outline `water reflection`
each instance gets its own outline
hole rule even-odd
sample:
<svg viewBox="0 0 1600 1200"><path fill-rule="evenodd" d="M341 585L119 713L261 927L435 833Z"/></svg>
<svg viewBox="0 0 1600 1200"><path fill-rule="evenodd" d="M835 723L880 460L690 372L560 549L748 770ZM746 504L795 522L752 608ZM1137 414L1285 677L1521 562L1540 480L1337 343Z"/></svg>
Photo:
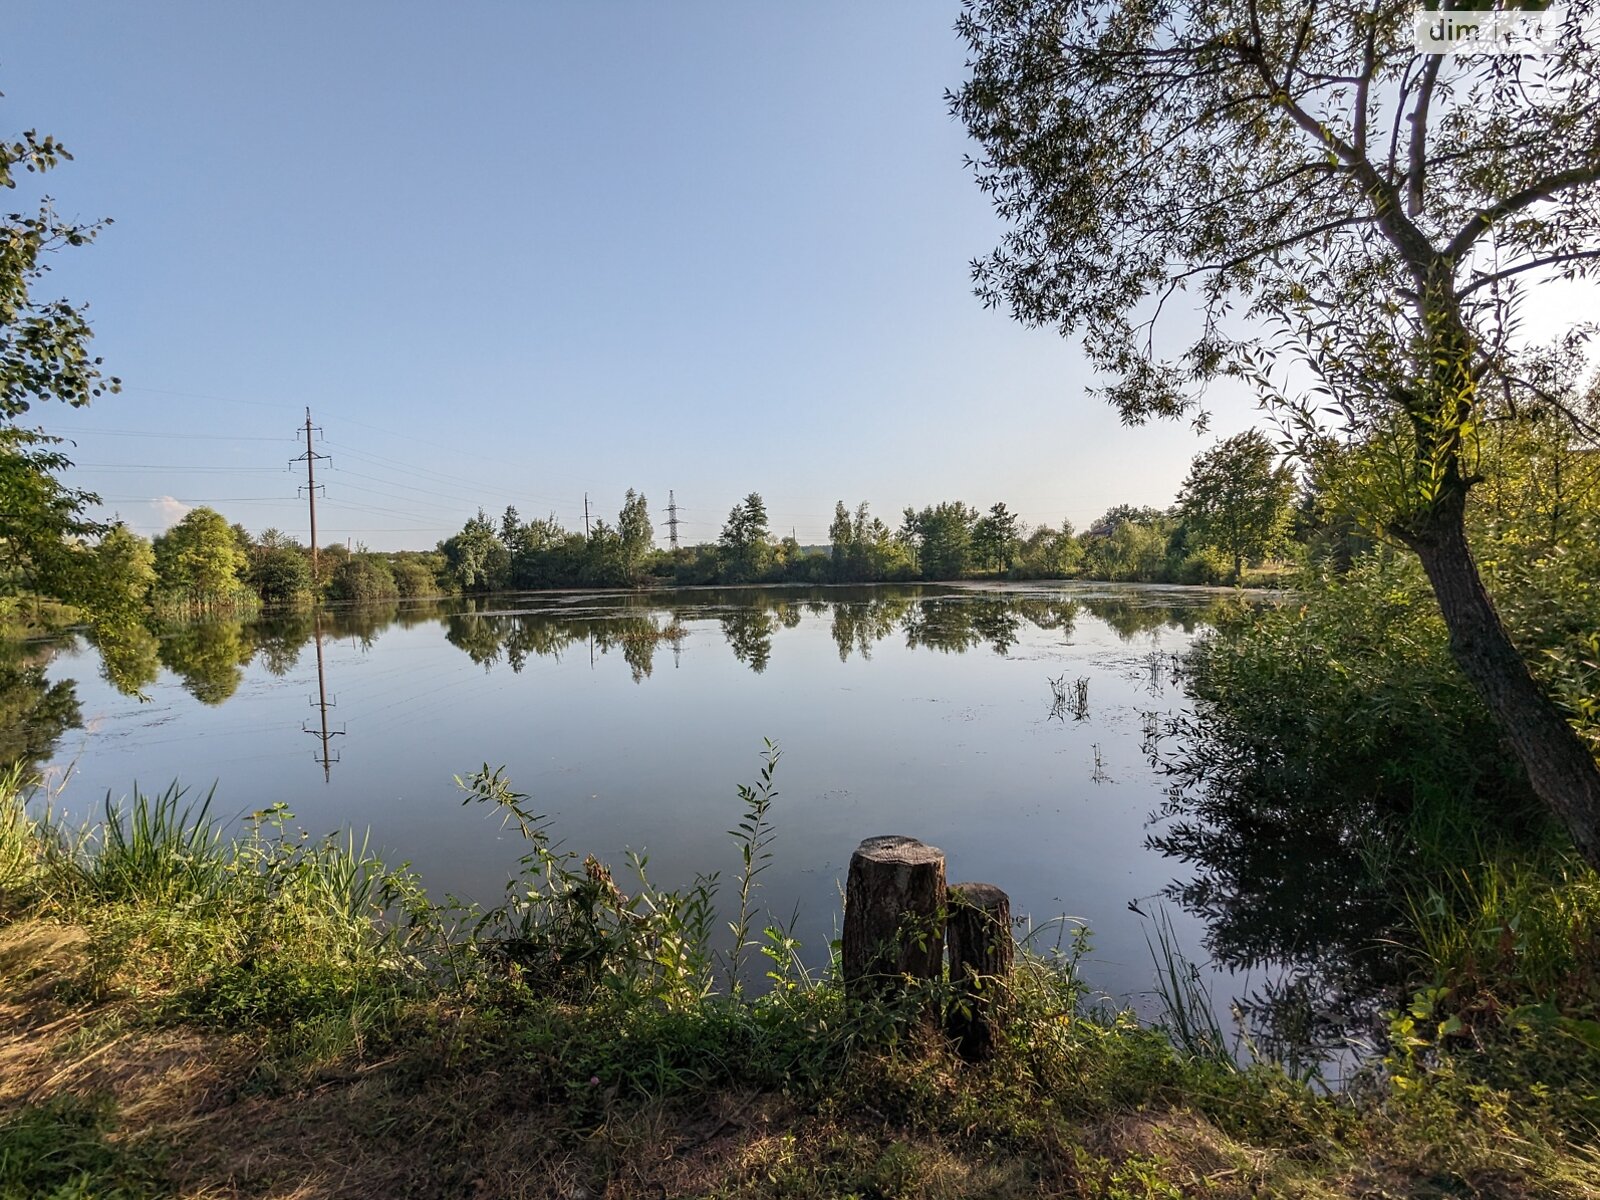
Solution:
<svg viewBox="0 0 1600 1200"><path fill-rule="evenodd" d="M1390 871L1408 853L1381 796L1351 794L1330 801L1327 785L1279 747L1210 737L1181 719L1168 733L1158 754L1176 778L1148 844L1184 867L1182 877L1167 887L1166 896L1205 924L1207 949L1216 962L1235 970L1265 969L1265 982L1237 1001L1263 1050L1284 1062L1309 1067L1356 1057L1381 1039L1381 1010L1393 1004L1409 972L1395 948L1404 943L1405 897L1389 883Z"/></svg>
<svg viewBox="0 0 1600 1200"><path fill-rule="evenodd" d="M26 646L5 647L0 662L0 768L21 764L25 773L33 773L53 757L58 741L67 731L81 727L82 717L75 684L71 679L50 681L45 672L61 648L59 644L34 643Z"/></svg>
<svg viewBox="0 0 1600 1200"><path fill-rule="evenodd" d="M532 600L524 610L457 605L444 619L447 639L487 670L502 661L519 673L532 657L556 657L581 640L596 660L619 650L637 682L651 676L656 648L667 643L679 655L689 628L714 620L734 658L759 675L769 667L780 632L796 628L805 615L830 616L832 636L842 662L856 656L870 660L874 646L897 635L906 646L957 654L984 648L1004 656L1016 646L1022 628L1057 631L1069 639L1078 613L1083 610L1105 622L1125 641L1169 626L1190 632L1214 619L1218 606L1236 603L1227 597L1198 602L1193 595L1137 599L1089 594L1077 597L1061 592L980 592L973 590L907 587L903 588L756 589L707 589L684 592L587 598L564 608L548 600Z"/></svg>
<svg viewBox="0 0 1600 1200"><path fill-rule="evenodd" d="M840 660L871 659L875 647L894 637L907 647L954 655L983 650L1006 656L1025 627L1056 632L1069 641L1079 612L1089 612L1127 640L1170 626L1189 632L1209 622L1230 599L1152 592L1136 596L1040 589L1005 592L913 586L903 587L696 589L668 592L496 597L273 613L246 620L216 620L156 629L133 628L98 646L104 676L128 695L144 691L164 667L201 704L220 707L234 697L253 661L275 678L295 671L307 646L312 647L318 670L317 722L306 729L321 741L317 758L326 773L337 757L329 745L345 731L329 728L330 697L323 641L347 639L367 650L388 630L436 623L449 643L488 672L503 664L516 674L538 659L559 660L577 647L597 669L615 654L637 684L651 678L663 648L679 663L691 632L716 631L735 659L757 675L767 670L785 631L796 629L805 616L826 617ZM48 682L45 671L56 653L77 648L75 637L14 648L0 666L0 761L36 765L51 758L60 736L82 722L72 681Z"/></svg>
<svg viewBox="0 0 1600 1200"><path fill-rule="evenodd" d="M313 632L317 673L318 694L313 704L319 709L320 720L318 728L314 728L308 723L302 724L302 731L317 737L320 742L320 751L313 756L322 765L325 783L331 782L331 765L339 760L339 754L331 749L331 738L346 736L346 730L330 730L328 709L336 703L329 698L320 613L314 619Z"/></svg>
<svg viewBox="0 0 1600 1200"><path fill-rule="evenodd" d="M256 646L252 629L239 622L213 621L184 626L172 631L161 641L158 652L161 664L179 676L188 692L204 704L220 705L233 696L243 678L243 669L255 656Z"/></svg>
<svg viewBox="0 0 1600 1200"><path fill-rule="evenodd" d="M1234 598L1153 589L1037 588L1006 590L908 586L867 588L709 589L655 593L547 594L301 612L138 632L117 647L99 647L148 687L160 669L207 708L266 714L295 742L293 770L303 774L306 731L322 781L371 795L398 795L401 785L368 783L392 754L397 720L443 714L474 690L482 697L439 734L457 751L504 712L548 743L582 738L558 711L576 691L572 670L611 677L592 702L616 710L615 689L695 698L681 707L710 728L731 718L672 671L685 658L720 662L716 697L739 693L727 675L781 677L795 661L882 662L884 677L909 651L953 683L914 710L868 704L874 684L851 677L852 697L791 675L784 683L801 689L783 715L801 725L810 707L850 712L852 722L893 728L899 746L928 737L925 712L942 721L967 721L965 706L986 704L996 727L1048 721L1051 677L1065 700L1048 742L1009 741L990 731L974 733L964 755L994 754L969 786L1018 786L1035 806L1017 818L1066 830L1133 796L1140 758L1121 749L1151 738L1171 703L1182 703L1170 650L1151 634L1190 632L1215 621ZM1362 893L1354 863L1373 846L1361 833L1362 815L1320 820L1285 787L1277 799L1244 789L1218 790L1201 806L1179 793L1146 830L1138 827L1159 791L1138 798L1130 847L1145 836L1183 872L1166 895L1206 924L1206 951L1231 968L1264 968L1269 981L1241 1000L1265 1046L1289 1057L1331 1047L1364 1028L1372 984L1392 968L1379 949L1392 916L1385 897ZM27 647L0 662L0 758L34 767L50 759L60 738L81 723L80 697L98 685L54 678L72 642ZM710 736L678 725L643 693L632 713L664 718L658 733L629 729L623 754L606 753L604 770L584 759L585 777L613 775L588 786L596 823L638 821L630 810L609 807L632 780L668 761L673 738ZM835 821L863 821L846 789L895 798L904 766L879 763L876 748L850 746L852 756L824 796ZM1036 781L1056 769L1060 747L1072 747L1075 778L1106 784L1078 811ZM345 642L369 649L391 636L409 651L373 668L364 692ZM275 678L303 671L282 710L246 704L263 682L251 663ZM683 791L703 795L725 782L729 750L709 739L705 782ZM484 675L540 675L540 687L520 687L515 703L480 685ZM370 753L334 773L347 725ZM996 670L944 671L939 659L962 654L983 658ZM953 764L961 761L943 724L930 743ZM1180 872L1159 862L1141 897ZM1100 658L1072 658L1055 652L1079 640ZM419 627L439 631L406 643L397 632ZM819 725L810 735L824 745L839 726ZM254 753L253 732L240 735L240 753ZM994 657L1040 664L1012 671ZM1108 877L1097 886L1110 895L1122 884ZM530 772L555 758L547 755L530 760ZM1021 693L1027 709L1004 706ZM193 736L182 723L170 737ZM829 667L830 689L843 678ZM1140 940L1126 958L1143 957ZM385 830L400 817L384 812Z"/></svg>

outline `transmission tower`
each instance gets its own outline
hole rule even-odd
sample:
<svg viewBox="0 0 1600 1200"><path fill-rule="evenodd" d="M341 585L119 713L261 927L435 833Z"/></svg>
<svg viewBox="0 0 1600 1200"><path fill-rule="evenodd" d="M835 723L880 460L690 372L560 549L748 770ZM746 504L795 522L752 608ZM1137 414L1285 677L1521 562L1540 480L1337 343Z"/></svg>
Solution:
<svg viewBox="0 0 1600 1200"><path fill-rule="evenodd" d="M679 519L677 514L678 510L676 505L674 492L669 488L668 522L670 545L675 552L679 547L679 536L678 531Z"/></svg>

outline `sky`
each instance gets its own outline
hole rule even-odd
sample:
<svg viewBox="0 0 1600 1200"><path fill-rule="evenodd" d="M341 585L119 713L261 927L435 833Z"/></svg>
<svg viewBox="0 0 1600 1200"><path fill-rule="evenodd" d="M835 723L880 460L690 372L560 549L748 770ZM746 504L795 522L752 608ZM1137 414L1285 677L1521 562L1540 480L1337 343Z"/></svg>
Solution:
<svg viewBox="0 0 1600 1200"><path fill-rule="evenodd" d="M36 407L29 418L74 440L72 482L105 496L106 511L151 534L205 503L257 533L271 525L306 538L302 425L307 407L318 429L319 538L385 549L433 547L481 506L582 525L584 507L613 520L628 486L645 492L663 544L670 490L686 541L712 540L737 499L759 490L777 533L823 542L835 501L866 502L893 525L906 505L1005 502L1028 522L1085 526L1113 503L1169 505L1193 455L1260 418L1247 399L1220 393L1206 434L1182 422L1128 428L1089 390L1097 382L1074 343L985 309L971 293L969 262L994 247L1002 228L962 163L972 147L942 98L964 75L954 0L864 4L412 2L242 5L11 0L0 50L0 134L34 128L60 137L76 160L6 197L26 207L46 188L64 217L115 220L93 246L60 254L38 294L89 302L97 352L125 389L81 412Z"/></svg>

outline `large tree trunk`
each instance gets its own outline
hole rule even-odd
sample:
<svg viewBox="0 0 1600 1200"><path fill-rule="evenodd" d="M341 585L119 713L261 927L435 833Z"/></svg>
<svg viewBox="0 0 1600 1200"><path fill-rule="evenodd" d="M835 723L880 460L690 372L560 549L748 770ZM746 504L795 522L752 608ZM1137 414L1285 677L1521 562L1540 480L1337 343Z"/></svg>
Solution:
<svg viewBox="0 0 1600 1200"><path fill-rule="evenodd" d="M1585 861L1600 870L1600 764L1535 679L1511 640L1481 580L1465 534L1465 488L1447 493L1428 516L1400 532L1403 539L1418 555L1432 586L1449 633L1452 655L1481 698L1523 766L1535 792L1564 823Z"/></svg>

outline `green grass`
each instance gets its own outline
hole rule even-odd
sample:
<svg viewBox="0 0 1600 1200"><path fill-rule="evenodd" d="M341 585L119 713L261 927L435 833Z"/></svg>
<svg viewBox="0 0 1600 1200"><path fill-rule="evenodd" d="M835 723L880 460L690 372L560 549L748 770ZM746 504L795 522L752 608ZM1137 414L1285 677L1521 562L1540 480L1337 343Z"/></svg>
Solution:
<svg viewBox="0 0 1600 1200"><path fill-rule="evenodd" d="M104 819L93 833L99 840L97 847L82 848L68 859L62 881L86 903L188 904L216 898L221 888L228 861L220 828L210 813L211 791L195 803L185 803L186 790L175 783L154 797L136 790L131 803L119 806L107 795Z"/></svg>
<svg viewBox="0 0 1600 1200"><path fill-rule="evenodd" d="M1442 1195L1498 1172L1555 1195L1600 1188L1600 1167L1571 1148L1592 1132L1594 1086L1567 1063L1589 1034L1575 1005L1592 1001L1594 878L1511 873L1465 879L1453 895L1415 899L1418 965L1442 980L1392 1020L1395 1048L1383 1073L1345 1097L1322 1094L1273 1065L1238 1061L1169 925L1157 925L1150 947L1165 1011L1153 1026L1097 996L1081 973L1091 945L1084 929L1050 949L1024 943L1005 999L1008 1022L995 1062L965 1066L919 1018L953 998L944 980L895 1000L852 1001L827 973L808 974L787 929L758 919L760 876L772 844L776 751L769 747L757 785L741 789L729 884L736 955L714 952L720 877L712 872L677 890L651 885L643 859L619 879L599 862L560 851L526 797L488 767L461 781L465 803L495 808L526 844L503 903L489 910L432 901L407 869L389 867L360 838L306 838L281 806L255 814L236 835L215 821L209 796L137 792L76 832L31 809L19 776L0 779L0 916L82 927L81 966L57 994L112 1015L59 1044L69 1061L168 1026L209 1030L250 1047L231 1090L293 1097L328 1077L358 1079L371 1062L408 1063L395 1088L421 1109L453 1079L508 1074L520 1104L535 1106L579 1159L645 1113L730 1096L780 1096L800 1134L747 1147L761 1177L731 1174L716 1194L1031 1195L1048 1185L1059 1194L1111 1196L1346 1194L1318 1189L1370 1166L1439 1179ZM111 1109L58 1096L0 1112L0 1195L141 1197L150 1162L117 1135ZM452 1151L462 1154L482 1113L470 1101ZM423 1112L392 1117L430 1128ZM367 1119L353 1092L349 1122Z"/></svg>
<svg viewBox="0 0 1600 1200"><path fill-rule="evenodd" d="M150 1156L107 1139L115 1126L111 1105L63 1095L39 1104L26 1105L0 1116L0 1200L151 1200L167 1194L160 1186L156 1165Z"/></svg>
<svg viewBox="0 0 1600 1200"><path fill-rule="evenodd" d="M41 834L27 807L27 789L23 787L25 765L19 762L0 774L0 903L8 899L14 904L19 902L29 893L37 875L42 846Z"/></svg>

